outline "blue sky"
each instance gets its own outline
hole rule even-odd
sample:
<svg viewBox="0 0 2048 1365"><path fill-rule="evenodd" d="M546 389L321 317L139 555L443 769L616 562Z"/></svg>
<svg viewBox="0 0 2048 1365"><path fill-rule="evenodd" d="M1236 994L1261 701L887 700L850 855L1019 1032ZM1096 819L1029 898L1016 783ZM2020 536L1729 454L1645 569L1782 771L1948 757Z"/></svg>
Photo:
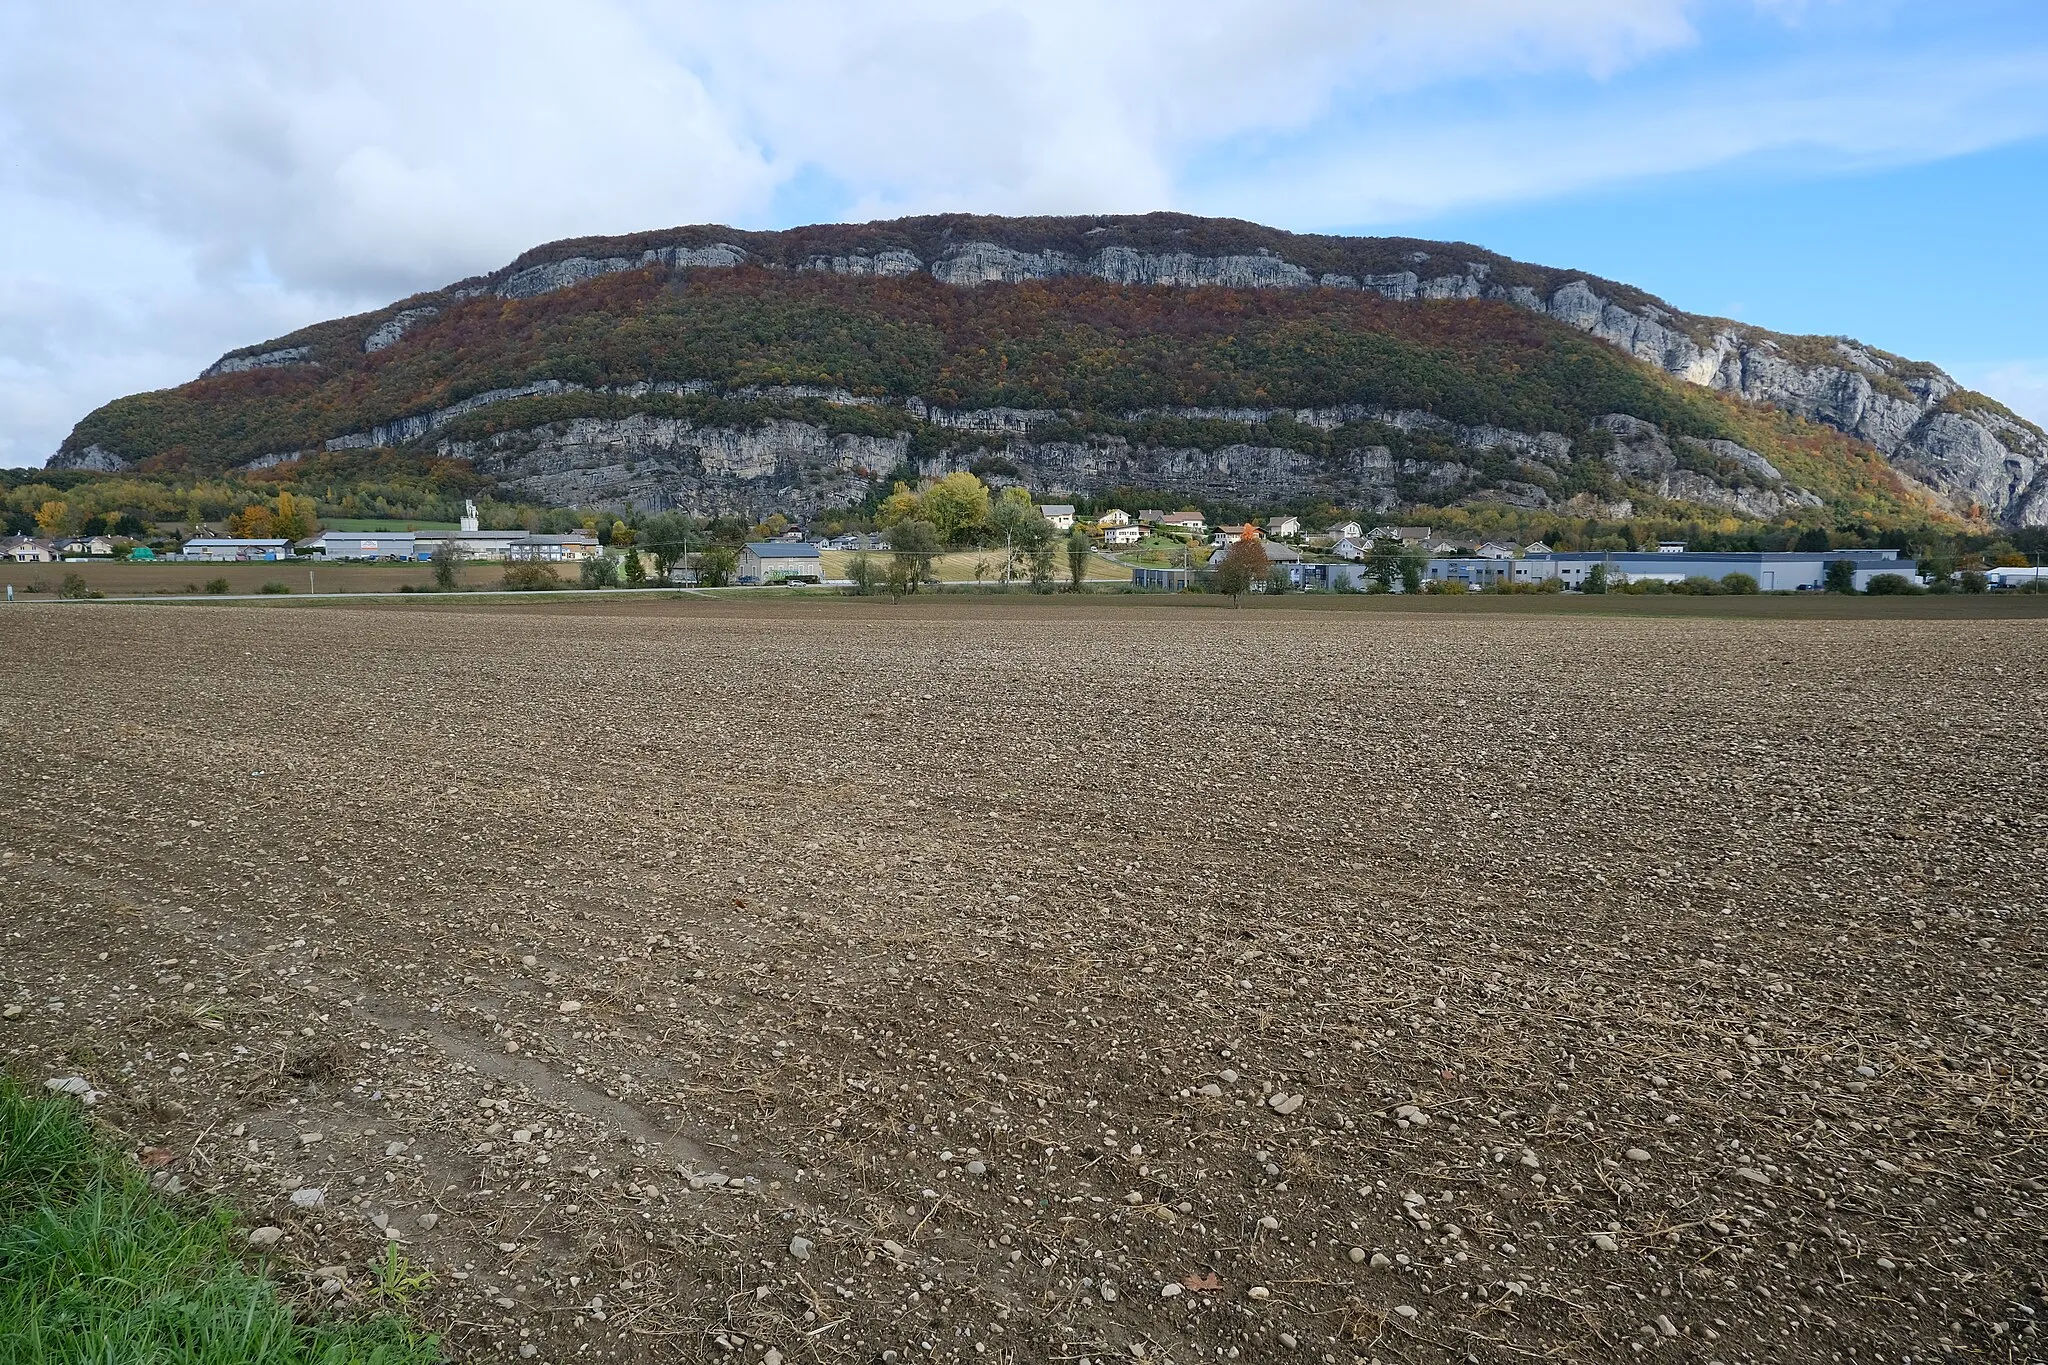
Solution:
<svg viewBox="0 0 2048 1365"><path fill-rule="evenodd" d="M120 393L182 382L225 350L491 268L549 238L713 220L756 228L944 210L1045 214L1181 208L1304 229L1451 238L1640 285L1683 308L1791 331L1842 333L1943 367L2048 424L2048 290L2037 264L2048 221L2048 4L2030 0L1127 0L873 0L859 7L823 0L499 0L157 3L84 0L0 9L0 464L39 464L83 413Z"/></svg>

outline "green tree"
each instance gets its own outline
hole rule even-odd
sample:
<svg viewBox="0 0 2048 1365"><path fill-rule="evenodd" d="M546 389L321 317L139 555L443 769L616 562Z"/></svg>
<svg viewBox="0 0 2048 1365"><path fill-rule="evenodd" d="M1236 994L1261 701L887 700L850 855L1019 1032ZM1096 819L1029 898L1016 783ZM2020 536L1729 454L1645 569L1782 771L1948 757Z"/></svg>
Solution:
<svg viewBox="0 0 2048 1365"><path fill-rule="evenodd" d="M1054 590L1056 577L1057 548L1053 537L1049 534L1036 539L1029 550L1028 567L1029 578L1034 592L1049 593Z"/></svg>
<svg viewBox="0 0 2048 1365"><path fill-rule="evenodd" d="M1795 543L1794 549L1801 553L1824 553L1832 548L1831 539L1827 531L1821 528L1815 527L1802 532Z"/></svg>
<svg viewBox="0 0 2048 1365"><path fill-rule="evenodd" d="M1591 565L1587 572L1581 588L1582 593L1597 595L1605 595L1608 591L1608 566L1604 562Z"/></svg>
<svg viewBox="0 0 2048 1365"><path fill-rule="evenodd" d="M943 549L937 528L929 520L913 519L898 522L888 528L888 542L891 553L890 580L893 594L900 596L905 594L895 590L900 581L905 592L914 593L923 585L936 583L933 560Z"/></svg>
<svg viewBox="0 0 2048 1365"><path fill-rule="evenodd" d="M579 582L584 589L616 588L620 584L619 564L607 554L600 553L582 561L579 571Z"/></svg>
<svg viewBox="0 0 2048 1365"><path fill-rule="evenodd" d="M980 479L970 472L957 471L940 478L924 491L921 501L923 517L932 523L945 544L958 544L973 537L988 524L991 511L990 490Z"/></svg>
<svg viewBox="0 0 2048 1365"><path fill-rule="evenodd" d="M1868 595L1916 595L1924 591L1908 577L1899 573L1880 573L1872 576L1865 590Z"/></svg>
<svg viewBox="0 0 2048 1365"><path fill-rule="evenodd" d="M1086 531L1077 525L1065 539L1065 549L1070 586L1069 590L1073 592L1082 591L1093 546L1092 542Z"/></svg>
<svg viewBox="0 0 2048 1365"><path fill-rule="evenodd" d="M884 583L886 575L881 565L866 551L858 551L852 555L848 563L848 575L855 595L864 596L872 595L878 586Z"/></svg>
<svg viewBox="0 0 2048 1365"><path fill-rule="evenodd" d="M465 557L459 545L452 539L442 540L430 557L436 588L441 591L450 592L458 589L458 571Z"/></svg>
<svg viewBox="0 0 2048 1365"><path fill-rule="evenodd" d="M1404 594L1417 594L1422 591L1424 570L1427 562L1419 552L1406 552L1401 557L1401 577Z"/></svg>
<svg viewBox="0 0 2048 1365"><path fill-rule="evenodd" d="M1380 539L1371 543L1366 560L1367 573L1383 592L1391 592L1395 581L1402 575L1402 555L1399 541L1388 539Z"/></svg>
<svg viewBox="0 0 2048 1365"><path fill-rule="evenodd" d="M1759 593L1760 588L1757 580L1749 574L1738 572L1732 572L1722 577L1720 584L1723 591L1730 594L1743 595L1754 595Z"/></svg>
<svg viewBox="0 0 2048 1365"><path fill-rule="evenodd" d="M1855 573L1853 560L1837 559L1828 562L1824 571L1823 587L1826 592L1847 594L1855 592Z"/></svg>
<svg viewBox="0 0 2048 1365"><path fill-rule="evenodd" d="M1961 590L1966 594L1981 594L1987 591L1989 583L1987 575L1980 570L1965 570L1958 575L1958 580Z"/></svg>
<svg viewBox="0 0 2048 1365"><path fill-rule="evenodd" d="M1232 598L1234 606L1239 604L1242 596L1265 577L1271 566L1262 544L1257 540L1243 539L1228 548L1212 579L1217 590Z"/></svg>
<svg viewBox="0 0 2048 1365"><path fill-rule="evenodd" d="M730 586L737 571L739 558L738 551L728 545L715 545L705 550L698 556L697 579L700 586L716 588Z"/></svg>
<svg viewBox="0 0 2048 1365"><path fill-rule="evenodd" d="M683 564L693 542L701 545L703 538L703 524L700 519L679 513L665 513L650 519L641 529L637 541L654 559L657 575L667 581L676 568Z"/></svg>
<svg viewBox="0 0 2048 1365"><path fill-rule="evenodd" d="M1019 552L1028 555L1042 537L1050 533L1051 527L1038 512L1027 489L1011 485L1003 489L996 498L989 514L989 523L992 531L1004 538L1007 553L1002 572L1006 581L1011 577L1015 569L1014 560Z"/></svg>
<svg viewBox="0 0 2048 1365"><path fill-rule="evenodd" d="M647 579L647 572L640 553L637 549L628 548L623 557L623 579L628 586L637 588L645 586Z"/></svg>

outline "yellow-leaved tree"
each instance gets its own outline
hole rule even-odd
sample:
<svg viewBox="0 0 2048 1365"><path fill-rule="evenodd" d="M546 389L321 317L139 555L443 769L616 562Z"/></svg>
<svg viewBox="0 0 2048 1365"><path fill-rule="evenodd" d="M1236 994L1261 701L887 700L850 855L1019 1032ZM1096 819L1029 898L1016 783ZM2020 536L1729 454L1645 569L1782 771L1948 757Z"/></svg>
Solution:
<svg viewBox="0 0 2048 1365"><path fill-rule="evenodd" d="M272 535L296 541L315 535L319 529L316 514L316 505L310 497L298 497L288 492L280 492L278 506L272 518Z"/></svg>
<svg viewBox="0 0 2048 1365"><path fill-rule="evenodd" d="M266 539L274 536L274 518L270 508L262 504L249 504L229 519L228 530L231 537L254 539Z"/></svg>
<svg viewBox="0 0 2048 1365"><path fill-rule="evenodd" d="M922 498L904 482L897 482L892 493L880 504L877 521L886 528L901 522L923 519Z"/></svg>
<svg viewBox="0 0 2048 1365"><path fill-rule="evenodd" d="M48 537L69 534L74 526L69 504L61 500L48 500L41 504L35 514L35 520L40 531Z"/></svg>
<svg viewBox="0 0 2048 1365"><path fill-rule="evenodd" d="M946 543L956 543L969 537L988 523L991 509L990 489L971 472L957 471L938 479L921 494L924 518L932 523Z"/></svg>

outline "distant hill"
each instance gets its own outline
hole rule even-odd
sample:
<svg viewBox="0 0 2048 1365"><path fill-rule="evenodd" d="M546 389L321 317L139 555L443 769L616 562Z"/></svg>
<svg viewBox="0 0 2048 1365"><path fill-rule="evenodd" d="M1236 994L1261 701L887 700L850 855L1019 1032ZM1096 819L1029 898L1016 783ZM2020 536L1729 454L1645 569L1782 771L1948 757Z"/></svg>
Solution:
<svg viewBox="0 0 2048 1365"><path fill-rule="evenodd" d="M77 424L50 467L205 472L269 468L312 452L381 448L465 460L517 497L558 504L814 513L858 502L878 478L965 468L1047 490L1136 489L1270 506L1318 501L1366 511L1490 502L1607 517L1703 509L1746 520L1914 523L1975 516L2010 526L2048 526L2048 435L1933 367L1836 338L1793 337L1681 312L1634 288L1453 243L1289 234L1242 221L1157 215L1020 219L952 215L755 233L710 226L548 244L489 275L230 353L189 384L112 401Z"/></svg>

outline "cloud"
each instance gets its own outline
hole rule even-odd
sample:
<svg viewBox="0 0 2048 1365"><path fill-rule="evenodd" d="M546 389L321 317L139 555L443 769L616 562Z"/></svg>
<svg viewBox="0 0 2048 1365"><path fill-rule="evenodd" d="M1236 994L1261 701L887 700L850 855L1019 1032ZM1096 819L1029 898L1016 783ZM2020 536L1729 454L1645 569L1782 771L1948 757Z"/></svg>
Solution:
<svg viewBox="0 0 2048 1365"><path fill-rule="evenodd" d="M1665 106L1643 100L1644 76L1713 44L1715 21L1736 12L1776 31L1839 7L1779 0L1230 0L880 0L857 6L823 0L469 0L172 6L133 0L0 7L0 249L0 463L38 462L84 410L119 393L183 381L224 350L497 266L524 248L554 238L707 221L774 227L784 215L867 217L943 209L1043 213L1187 207L1303 226L1388 220L1454 203L1503 201L1790 144L1872 155L1923 155L2015 125L2010 90L2030 77L2020 53L2005 76L1979 60L1957 89L1993 84L2005 95L1934 98L1958 63L1924 56L1870 76L1854 63L1801 96L1701 76Z"/></svg>
<svg viewBox="0 0 2048 1365"><path fill-rule="evenodd" d="M2048 428L2048 358L2036 358L1953 366L1954 376L1969 387L1998 400L2019 415L2044 428Z"/></svg>

